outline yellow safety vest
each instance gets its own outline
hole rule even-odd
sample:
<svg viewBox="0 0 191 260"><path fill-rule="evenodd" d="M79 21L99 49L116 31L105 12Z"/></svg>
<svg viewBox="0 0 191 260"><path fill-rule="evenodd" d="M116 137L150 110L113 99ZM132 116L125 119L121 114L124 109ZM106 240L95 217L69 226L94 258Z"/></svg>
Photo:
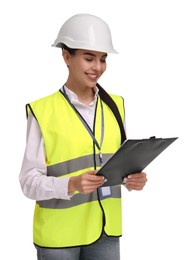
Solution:
<svg viewBox="0 0 191 260"><path fill-rule="evenodd" d="M42 247L60 248L77 246L90 244L98 240L103 231L109 236L122 236L121 206L121 186L113 186L111 189L111 197L100 197L100 188L95 192L86 195L76 192L74 196L69 200L53 199L36 202L33 226L33 236L35 244ZM92 138L74 110L60 91L46 97L26 105L28 113L32 112L39 124L42 134L45 146L47 173L48 176L54 176L60 178L64 178L67 176L76 176L88 171L100 168L99 155L99 151L93 142ZM107 105L102 102L104 114L104 138L102 148L103 159L105 163L119 147L121 138L118 124L113 114ZM94 124L94 135L99 141L101 137L101 115L102 113L99 96L98 95ZM111 95L116 103L124 120L124 109L122 97Z"/></svg>

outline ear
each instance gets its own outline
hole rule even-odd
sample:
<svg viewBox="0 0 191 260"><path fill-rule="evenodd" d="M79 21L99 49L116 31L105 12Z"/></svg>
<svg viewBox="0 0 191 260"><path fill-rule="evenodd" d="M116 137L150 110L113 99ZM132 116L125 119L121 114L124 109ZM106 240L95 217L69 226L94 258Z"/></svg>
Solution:
<svg viewBox="0 0 191 260"><path fill-rule="evenodd" d="M70 55L68 51L67 50L63 50L62 55L65 62L68 67L70 63Z"/></svg>

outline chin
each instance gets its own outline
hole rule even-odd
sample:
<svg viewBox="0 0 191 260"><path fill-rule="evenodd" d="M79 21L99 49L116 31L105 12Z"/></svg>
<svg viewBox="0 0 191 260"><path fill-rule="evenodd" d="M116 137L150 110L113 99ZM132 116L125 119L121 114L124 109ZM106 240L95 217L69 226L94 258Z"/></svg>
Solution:
<svg viewBox="0 0 191 260"><path fill-rule="evenodd" d="M85 85L89 88L94 88L96 86L97 82L96 80L95 82L91 82L90 84L90 82Z"/></svg>

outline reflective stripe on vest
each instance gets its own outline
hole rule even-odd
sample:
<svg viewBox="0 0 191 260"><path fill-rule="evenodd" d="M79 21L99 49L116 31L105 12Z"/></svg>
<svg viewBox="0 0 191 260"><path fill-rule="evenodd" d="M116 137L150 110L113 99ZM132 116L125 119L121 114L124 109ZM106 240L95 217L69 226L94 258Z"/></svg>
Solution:
<svg viewBox="0 0 191 260"><path fill-rule="evenodd" d="M90 194L85 194L82 196L81 194L77 194L70 200L54 199L41 201L37 201L37 203L40 207L45 208L60 209L69 208L92 201L98 200L98 197L97 192L94 192ZM111 188L112 198L121 198L121 191L118 187L114 186L112 187ZM108 197L104 198L107 199L107 198ZM104 200L103 198L102 200Z"/></svg>
<svg viewBox="0 0 191 260"><path fill-rule="evenodd" d="M34 243L43 247L67 247L91 244L99 238L104 227L105 232L110 236L121 236L121 193L120 186L116 186L112 188L112 196L101 200L99 198L99 191L85 195L77 193L69 201L55 199L37 202L35 209L34 222ZM93 144L91 137L62 94L59 91L47 97L31 103L30 106L32 112L35 116L40 126L45 146L47 170L48 176L54 176L62 178L66 176L73 176L81 174L89 170L99 169L98 158L99 152ZM110 157L120 146L120 131L117 122L109 108L104 103L104 120L105 118L104 139L102 149L103 157L106 162ZM95 125L94 133L97 140L100 140L101 133L100 104L98 97L94 127ZM118 106L120 111L123 111L123 100L119 97L113 96Z"/></svg>
<svg viewBox="0 0 191 260"><path fill-rule="evenodd" d="M92 165L92 155L87 155L85 156L73 159L53 165L47 167L47 175L50 176L60 177L61 176L65 173L70 174L70 173L78 171L82 169L91 167ZM103 161L107 161L111 158L112 154L104 154L103 157ZM97 165L99 165L99 155L95 155L96 166Z"/></svg>

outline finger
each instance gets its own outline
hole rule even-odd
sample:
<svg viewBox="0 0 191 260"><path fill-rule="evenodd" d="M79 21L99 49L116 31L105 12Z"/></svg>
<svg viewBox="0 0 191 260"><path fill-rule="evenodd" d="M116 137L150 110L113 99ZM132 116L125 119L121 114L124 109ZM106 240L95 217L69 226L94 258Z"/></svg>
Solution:
<svg viewBox="0 0 191 260"><path fill-rule="evenodd" d="M140 182L136 181L133 181L129 182L129 180L126 184L128 187L137 188L135 187L139 188L143 187L147 184L146 183L145 181L138 181Z"/></svg>
<svg viewBox="0 0 191 260"><path fill-rule="evenodd" d="M127 178L126 182L142 182L140 183L144 182L147 182L147 178L144 176L136 177L132 176L132 177Z"/></svg>
<svg viewBox="0 0 191 260"><path fill-rule="evenodd" d="M90 183L87 185L83 185L81 188L80 192L84 194L87 194L95 191L98 187L102 185L104 183L94 184L96 183L92 184L94 183Z"/></svg>
<svg viewBox="0 0 191 260"><path fill-rule="evenodd" d="M89 185L93 187L94 186L97 188L102 185L106 182L107 182L107 179L103 178L103 179L95 181L89 181Z"/></svg>
<svg viewBox="0 0 191 260"><path fill-rule="evenodd" d="M133 176L128 178L127 177L126 182L132 183L130 182L138 182L136 183L142 182L146 182L147 180L148 179L144 176L136 177Z"/></svg>
<svg viewBox="0 0 191 260"><path fill-rule="evenodd" d="M96 175L97 171L95 170L91 170L93 171L88 171L87 174L94 175Z"/></svg>
<svg viewBox="0 0 191 260"><path fill-rule="evenodd" d="M146 173L142 172L138 173L134 173L127 176L128 179L133 178L145 178L146 177Z"/></svg>
<svg viewBox="0 0 191 260"><path fill-rule="evenodd" d="M127 188L131 190L142 190L143 189L145 185L128 185L130 184L126 185Z"/></svg>
<svg viewBox="0 0 191 260"><path fill-rule="evenodd" d="M83 174L85 175L82 177L81 185L84 186L96 187L96 188L98 187L107 181L104 177L100 176L92 176L87 174Z"/></svg>
<svg viewBox="0 0 191 260"><path fill-rule="evenodd" d="M91 174L87 174L86 177L87 180L94 182L102 182L106 180L104 176L99 176Z"/></svg>
<svg viewBox="0 0 191 260"><path fill-rule="evenodd" d="M127 182L126 185L133 186L145 186L146 182L145 181L141 182L142 181L138 182L132 182L134 181L130 182Z"/></svg>

